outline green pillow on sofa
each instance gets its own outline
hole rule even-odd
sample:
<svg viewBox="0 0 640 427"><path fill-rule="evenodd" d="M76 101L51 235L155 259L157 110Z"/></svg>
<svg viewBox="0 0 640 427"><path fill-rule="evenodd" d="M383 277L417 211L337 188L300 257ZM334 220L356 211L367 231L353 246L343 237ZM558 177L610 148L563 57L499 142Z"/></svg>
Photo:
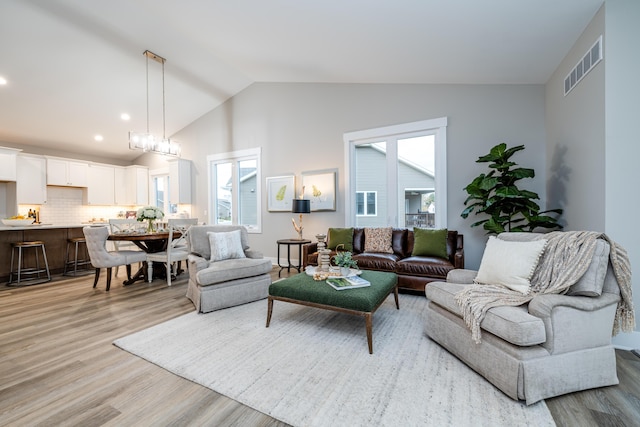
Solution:
<svg viewBox="0 0 640 427"><path fill-rule="evenodd" d="M353 251L353 228L329 228L328 241L327 249L336 250L337 245L344 245L340 248L345 251Z"/></svg>
<svg viewBox="0 0 640 427"><path fill-rule="evenodd" d="M412 254L412 256L434 256L448 259L446 242L448 233L447 229L430 229L414 228L414 244Z"/></svg>

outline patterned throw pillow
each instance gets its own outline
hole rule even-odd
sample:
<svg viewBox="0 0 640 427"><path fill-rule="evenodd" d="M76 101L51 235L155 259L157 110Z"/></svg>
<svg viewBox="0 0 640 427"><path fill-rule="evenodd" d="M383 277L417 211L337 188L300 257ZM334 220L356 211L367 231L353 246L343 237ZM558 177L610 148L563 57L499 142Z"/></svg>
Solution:
<svg viewBox="0 0 640 427"><path fill-rule="evenodd" d="M241 230L236 230L228 232L208 232L211 249L211 262L229 259L245 258L246 257L242 247L241 238Z"/></svg>
<svg viewBox="0 0 640 427"><path fill-rule="evenodd" d="M364 228L365 238L365 252L393 253L392 244L392 227L388 227L384 228Z"/></svg>

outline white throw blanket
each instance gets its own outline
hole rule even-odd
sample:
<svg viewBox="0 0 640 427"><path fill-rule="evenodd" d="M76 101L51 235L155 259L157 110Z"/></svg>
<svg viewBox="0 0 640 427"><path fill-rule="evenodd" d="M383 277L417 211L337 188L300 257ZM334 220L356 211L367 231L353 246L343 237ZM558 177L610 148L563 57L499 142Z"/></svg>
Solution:
<svg viewBox="0 0 640 427"><path fill-rule="evenodd" d="M470 285L456 295L456 301L461 307L465 322L470 329L475 343L481 343L481 330L480 325L488 310L497 306L517 306L527 303L536 296L542 294L557 294L564 293L584 275L593 257L597 238L605 239L610 245L610 259L621 294L621 299L618 305L612 333L614 335L621 331L630 332L635 326L632 292L630 263L626 250L602 233L584 231L552 232L539 237L549 241L531 280L532 285L529 294L525 295L500 285Z"/></svg>

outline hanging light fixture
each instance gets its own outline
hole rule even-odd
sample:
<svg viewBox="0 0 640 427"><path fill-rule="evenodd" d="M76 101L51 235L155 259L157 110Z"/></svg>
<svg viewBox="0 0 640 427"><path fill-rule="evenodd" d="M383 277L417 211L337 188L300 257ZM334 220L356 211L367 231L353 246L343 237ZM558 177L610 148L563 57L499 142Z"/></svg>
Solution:
<svg viewBox="0 0 640 427"><path fill-rule="evenodd" d="M146 58L146 74L147 128L146 133L134 132L129 132L129 148L139 150L166 155L170 155L179 157L181 150L180 144L166 137L165 102L164 65L166 59L146 49L143 54ZM163 133L161 138L150 133L149 124L149 58L158 62L162 65L162 113Z"/></svg>

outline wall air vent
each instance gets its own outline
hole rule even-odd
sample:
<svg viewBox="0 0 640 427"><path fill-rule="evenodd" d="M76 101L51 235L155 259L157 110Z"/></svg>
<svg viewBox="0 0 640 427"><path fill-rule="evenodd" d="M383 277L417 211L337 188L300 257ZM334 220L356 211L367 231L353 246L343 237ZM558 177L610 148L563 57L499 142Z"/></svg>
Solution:
<svg viewBox="0 0 640 427"><path fill-rule="evenodd" d="M596 42L592 46L583 57L565 78L564 81L564 95L566 96L587 74L590 71L603 59L602 42L602 36L600 36Z"/></svg>

